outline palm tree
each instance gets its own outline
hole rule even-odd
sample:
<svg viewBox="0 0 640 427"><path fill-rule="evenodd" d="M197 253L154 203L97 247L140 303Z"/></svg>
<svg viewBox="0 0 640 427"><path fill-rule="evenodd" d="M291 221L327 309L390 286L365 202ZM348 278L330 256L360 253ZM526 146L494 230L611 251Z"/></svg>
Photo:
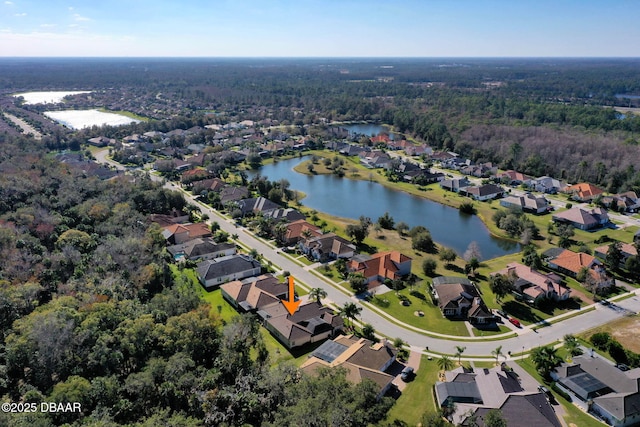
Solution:
<svg viewBox="0 0 640 427"><path fill-rule="evenodd" d="M453 367L453 362L449 357L445 355L438 359L437 363L440 370L441 371L440 376L443 377L445 372L452 369Z"/></svg>
<svg viewBox="0 0 640 427"><path fill-rule="evenodd" d="M562 358L557 355L557 349L550 345L548 346L538 347L532 350L530 357L536 366L536 368L543 377L548 378L552 370L562 362Z"/></svg>
<svg viewBox="0 0 640 427"><path fill-rule="evenodd" d="M579 355L583 353L582 349L580 348L580 344L575 336L571 335L572 334L568 334L564 336L564 346L568 353L571 357Z"/></svg>
<svg viewBox="0 0 640 427"><path fill-rule="evenodd" d="M466 347L464 346L456 346L456 353L455 355L458 359L458 365L461 365L461 356L466 349Z"/></svg>
<svg viewBox="0 0 640 427"><path fill-rule="evenodd" d="M498 360L500 356L504 356L504 354L502 352L502 346L499 346L490 353L496 357L496 365L498 364Z"/></svg>
<svg viewBox="0 0 640 427"><path fill-rule="evenodd" d="M347 302L339 309L339 315L345 319L349 320L350 327L353 328L353 322L360 314L363 309L352 302Z"/></svg>
<svg viewBox="0 0 640 427"><path fill-rule="evenodd" d="M314 298L319 305L321 301L321 299L327 298L327 293L324 289L317 287L316 288L312 288L309 293L309 298Z"/></svg>

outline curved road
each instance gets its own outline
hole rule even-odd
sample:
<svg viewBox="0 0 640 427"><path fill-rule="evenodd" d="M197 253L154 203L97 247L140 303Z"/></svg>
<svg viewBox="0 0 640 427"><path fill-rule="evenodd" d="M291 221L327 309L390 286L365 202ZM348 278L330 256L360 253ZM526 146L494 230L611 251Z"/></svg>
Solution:
<svg viewBox="0 0 640 427"><path fill-rule="evenodd" d="M577 334L624 316L624 309L637 314L640 310L640 297L636 295L622 301L611 307L596 304L594 310L534 331L531 326L518 330L518 336L502 339L475 337L455 337L445 338L425 335L416 331L410 325L403 326L391 321L354 297L346 294L281 253L274 247L257 238L241 227L236 227L235 223L209 207L199 202L192 196L173 183L167 181L165 188L180 191L189 202L197 206L213 220L217 220L221 229L230 234L237 234L239 242L247 247L254 248L266 259L283 270L288 270L300 282L309 287L321 287L327 292L328 299L337 306L341 306L348 302L354 302L363 308L359 321L371 324L377 332L391 338L399 337L411 345L413 351L424 352L428 348L430 352L449 354L454 354L456 345L465 345L465 359L491 356L491 352L501 345L503 355L527 352L532 348L561 340L565 334ZM126 169L121 165L106 158L107 149L94 154L99 161L110 165L122 170ZM150 175L155 181L164 181L160 177Z"/></svg>

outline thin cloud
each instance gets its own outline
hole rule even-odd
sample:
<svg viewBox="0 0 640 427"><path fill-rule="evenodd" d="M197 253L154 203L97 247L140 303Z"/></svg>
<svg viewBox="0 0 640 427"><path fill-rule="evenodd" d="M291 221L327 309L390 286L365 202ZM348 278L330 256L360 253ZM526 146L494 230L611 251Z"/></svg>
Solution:
<svg viewBox="0 0 640 427"><path fill-rule="evenodd" d="M15 4L11 1L5 1L4 4L7 5L12 5Z"/></svg>
<svg viewBox="0 0 640 427"><path fill-rule="evenodd" d="M13 15L17 17L22 17L27 16L27 13L17 13Z"/></svg>
<svg viewBox="0 0 640 427"><path fill-rule="evenodd" d="M91 20L91 19L87 17L81 16L80 14L76 13L73 16L74 20L80 22L92 21Z"/></svg>

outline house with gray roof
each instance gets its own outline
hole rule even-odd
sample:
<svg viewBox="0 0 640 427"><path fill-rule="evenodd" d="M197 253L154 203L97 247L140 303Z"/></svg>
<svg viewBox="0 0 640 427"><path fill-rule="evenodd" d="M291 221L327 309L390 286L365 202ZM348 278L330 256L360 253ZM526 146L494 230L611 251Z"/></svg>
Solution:
<svg viewBox="0 0 640 427"><path fill-rule="evenodd" d="M317 261L324 262L335 259L342 258L347 259L355 256L356 246L347 240L333 233L327 233L322 235L300 240L298 244L301 251L309 257Z"/></svg>
<svg viewBox="0 0 640 427"><path fill-rule="evenodd" d="M576 228L583 230L591 230L605 225L609 223L609 217L606 209L602 208L585 209L580 207L576 207L557 213L552 216L552 220L556 222L569 224Z"/></svg>
<svg viewBox="0 0 640 427"><path fill-rule="evenodd" d="M236 253L236 246L232 243L217 243L211 238L197 238L181 244L169 246L167 249L173 256L175 260L189 260L194 261L211 259L223 256L232 255Z"/></svg>
<svg viewBox="0 0 640 427"><path fill-rule="evenodd" d="M509 369L504 364L498 367L479 369L460 367L445 373L445 381L436 383L435 388L437 404L442 408L454 407L451 418L455 425L467 426L471 425L471 414L476 418L477 425L484 425L483 418L492 409L499 409L509 426L528 427L558 427L562 425L544 394L537 389L537 384L532 381L523 381L515 371Z"/></svg>
<svg viewBox="0 0 640 427"><path fill-rule="evenodd" d="M571 363L564 363L550 374L559 388L570 396L576 405L606 421L609 425L617 427L625 427L636 426L640 424L640 368L624 372L618 369L611 363L599 357L584 355L574 357Z"/></svg>
<svg viewBox="0 0 640 427"><path fill-rule="evenodd" d="M235 254L204 261L200 263L196 271L199 279L203 286L208 290L216 288L224 283L234 280L242 279L247 277L259 275L261 271L261 267L260 263L248 255L240 254Z"/></svg>
<svg viewBox="0 0 640 427"><path fill-rule="evenodd" d="M539 214L547 212L549 207L549 203L547 199L543 197L536 196L530 193L522 196L508 196L500 200L500 205L509 208L519 209L521 211Z"/></svg>
<svg viewBox="0 0 640 427"><path fill-rule="evenodd" d="M336 335L343 328L343 320L329 308L315 301L307 301L299 306L295 314L290 314L283 304L278 302L267 305L258 310L257 313L266 329L277 339L289 349L307 344L321 341Z"/></svg>
<svg viewBox="0 0 640 427"><path fill-rule="evenodd" d="M232 281L224 284L220 287L223 298L236 308L239 312L254 312L264 307L288 298L288 284L281 282L271 274L263 274L263 275Z"/></svg>

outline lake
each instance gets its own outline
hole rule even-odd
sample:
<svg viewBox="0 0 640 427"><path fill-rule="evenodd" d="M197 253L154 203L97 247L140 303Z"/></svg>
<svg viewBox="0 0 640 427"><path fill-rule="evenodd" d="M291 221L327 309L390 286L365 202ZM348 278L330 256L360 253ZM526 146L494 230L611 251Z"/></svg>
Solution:
<svg viewBox="0 0 640 427"><path fill-rule="evenodd" d="M455 250L461 256L472 241L476 241L481 250L484 260L520 251L519 244L491 236L484 224L477 216L462 214L456 209L399 191L393 190L377 183L338 177L334 175L321 175L309 176L295 172L293 169L302 159L295 158L263 166L258 173L272 180L287 179L291 184L291 188L305 193L307 197L301 201L307 207L336 216L357 219L362 215L370 217L374 222L387 211L397 223L403 221L411 227L421 225L429 229L434 240ZM255 171L249 176L256 176Z"/></svg>
<svg viewBox="0 0 640 427"><path fill-rule="evenodd" d="M35 104L58 103L63 102L63 97L70 95L82 94L87 93L92 93L89 91L42 91L40 92L30 92L15 94L12 96L19 97L23 97L25 101L25 104Z"/></svg>
<svg viewBox="0 0 640 427"><path fill-rule="evenodd" d="M97 110L65 110L63 111L50 111L44 112L44 115L72 129L80 129L93 126L93 125L100 126L106 125L117 126L140 122L140 120L135 119L119 114L104 112Z"/></svg>
<svg viewBox="0 0 640 427"><path fill-rule="evenodd" d="M392 141L396 136L395 134L391 133L387 127L380 125L366 123L364 124L342 125L340 127L345 129L352 135L365 135L370 137L378 135L382 133L387 133Z"/></svg>
<svg viewBox="0 0 640 427"><path fill-rule="evenodd" d="M614 96L619 99L640 99L640 95L622 94L615 94Z"/></svg>

